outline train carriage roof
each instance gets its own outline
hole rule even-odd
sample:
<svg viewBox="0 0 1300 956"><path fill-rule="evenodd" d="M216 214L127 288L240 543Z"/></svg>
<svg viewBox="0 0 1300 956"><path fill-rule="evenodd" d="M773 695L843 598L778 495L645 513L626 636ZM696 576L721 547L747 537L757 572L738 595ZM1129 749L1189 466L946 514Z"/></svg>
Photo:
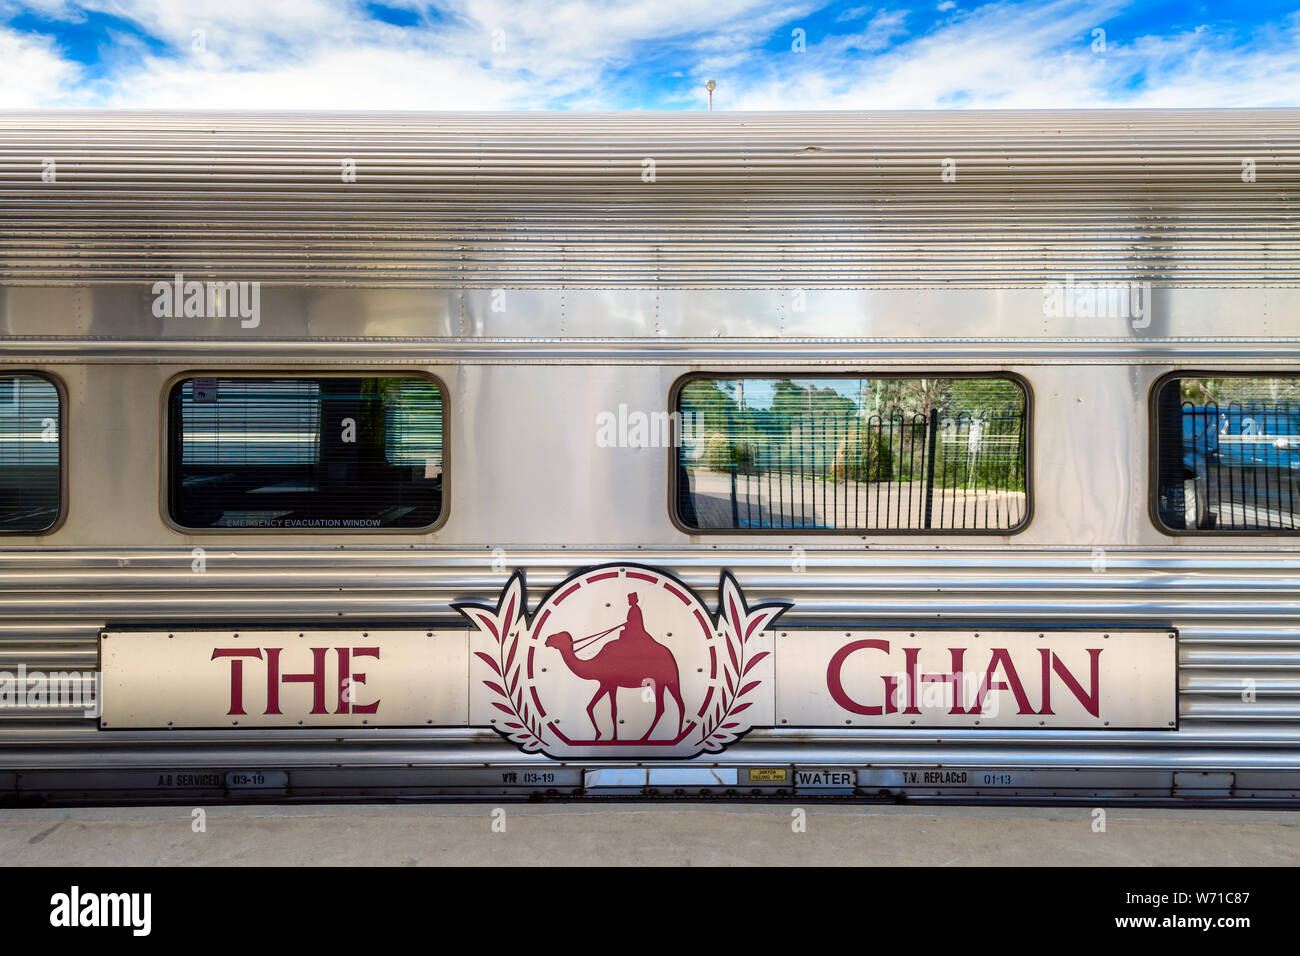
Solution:
<svg viewBox="0 0 1300 956"><path fill-rule="evenodd" d="M0 285L118 284L170 274L306 286L543 287L758 287L1025 286L1064 274L1188 285L1293 285L1300 280L1300 109L737 113L236 113L11 111L0 113Z"/></svg>

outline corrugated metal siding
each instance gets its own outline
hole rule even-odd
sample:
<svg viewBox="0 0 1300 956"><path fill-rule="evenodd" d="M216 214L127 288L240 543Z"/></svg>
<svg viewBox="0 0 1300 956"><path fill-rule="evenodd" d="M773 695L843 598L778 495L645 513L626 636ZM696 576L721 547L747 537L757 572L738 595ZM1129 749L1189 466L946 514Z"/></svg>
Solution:
<svg viewBox="0 0 1300 956"><path fill-rule="evenodd" d="M782 623L789 627L841 624L858 627L975 621L1034 627L1067 620L1116 627L1176 627L1179 632L1180 725L1177 732L1119 732L966 730L947 736L931 730L775 730L758 732L748 743L757 746L820 741L844 747L922 745L935 761L944 755L937 747L1014 748L1025 765L1119 766L1198 766L1196 753L1226 747L1209 763L1266 769L1300 764L1300 580L1293 555L1252 552L1189 556L1143 552L1110 552L1105 573L1090 571L1090 553L958 551L875 554L845 551L809 552L807 571L797 574L769 550L721 549L709 552L638 553L638 557L676 571L711 603L716 601L717 567L733 567L750 600L790 599L796 607ZM67 670L95 667L100 627L112 624L195 626L195 622L293 622L302 627L391 621L454 622L453 600L491 601L506 580L479 551L424 553L402 548L213 550L204 573L193 572L189 551L0 552L0 669ZM94 748L100 765L147 765L166 748L197 746L206 756L237 741L246 762L254 751L288 766L321 760L321 745L354 747L329 759L395 764L420 759L484 759L478 746L496 739L475 731L120 732L106 737L92 721L71 710L0 710L0 753L9 765L72 765L77 745ZM514 558L528 568L532 602L577 567L609 559L606 553L519 552Z"/></svg>
<svg viewBox="0 0 1300 956"><path fill-rule="evenodd" d="M1068 274L1184 284L1293 284L1300 280L1300 110L735 114L360 114L0 113L0 283L145 283L172 274L293 284L393 286L702 286L1033 285ZM342 182L343 160L356 161L356 182ZM57 182L42 181L44 160L55 160ZM945 158L956 162L954 183L940 177ZM1256 182L1242 182L1244 161L1255 163ZM655 182L643 181L646 160L654 161Z"/></svg>

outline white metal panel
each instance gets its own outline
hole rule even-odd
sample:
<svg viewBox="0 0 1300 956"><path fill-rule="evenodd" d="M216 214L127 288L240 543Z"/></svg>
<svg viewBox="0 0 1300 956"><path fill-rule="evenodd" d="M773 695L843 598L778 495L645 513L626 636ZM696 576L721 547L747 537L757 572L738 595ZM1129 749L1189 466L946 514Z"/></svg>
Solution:
<svg viewBox="0 0 1300 956"><path fill-rule="evenodd" d="M245 363L408 360L522 364L643 364L780 362L845 366L918 362L1080 362L1130 364L1247 358L1266 363L1295 362L1300 346L1300 286L1156 287L1137 296L1142 314L1091 317L1048 314L1043 285L1032 288L675 289L465 288L320 288L262 284L258 325L246 328L236 317L158 317L153 314L152 272L133 285L73 287L0 285L0 358L17 361L105 362L179 360L189 355Z"/></svg>
<svg viewBox="0 0 1300 956"><path fill-rule="evenodd" d="M959 627L925 631L862 631L782 630L777 635L775 655L776 716L778 724L794 727L844 726L973 728L977 727L1042 728L1171 730L1177 722L1176 686L1177 648L1173 631L972 630Z"/></svg>
<svg viewBox="0 0 1300 956"><path fill-rule="evenodd" d="M468 719L468 640L464 630L181 631L114 630L101 635L101 665L103 676L101 728L334 727L466 726Z"/></svg>

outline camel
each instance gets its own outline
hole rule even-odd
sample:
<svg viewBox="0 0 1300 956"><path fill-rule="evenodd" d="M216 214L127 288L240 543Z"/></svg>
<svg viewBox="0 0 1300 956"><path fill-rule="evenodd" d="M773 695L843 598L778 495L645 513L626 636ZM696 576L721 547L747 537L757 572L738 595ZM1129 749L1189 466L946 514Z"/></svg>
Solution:
<svg viewBox="0 0 1300 956"><path fill-rule="evenodd" d="M669 649L651 638L636 640L615 639L590 659L579 658L573 648L573 638L569 632L563 630L546 638L545 646L557 649L570 671L580 679L599 681L599 689L586 708L598 741L601 737L593 709L602 697L608 695L610 699L614 741L618 740L617 693L618 688L640 688L650 682L655 691L656 709L654 719L641 740L648 739L665 711L664 690L672 695L678 706L678 737L681 733L684 717L684 705L679 689L679 677L675 658Z"/></svg>

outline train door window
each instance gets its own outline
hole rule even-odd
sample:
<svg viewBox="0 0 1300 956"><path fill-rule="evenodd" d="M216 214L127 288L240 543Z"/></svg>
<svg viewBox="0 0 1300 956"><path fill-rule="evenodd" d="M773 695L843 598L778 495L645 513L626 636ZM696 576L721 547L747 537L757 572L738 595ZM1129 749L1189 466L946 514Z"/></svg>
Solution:
<svg viewBox="0 0 1300 956"><path fill-rule="evenodd" d="M676 461L675 510L679 524L689 531L834 532L1011 532L1023 526L1028 516L1027 436L1029 432L1027 390L1020 381L1007 376L937 377L729 377L694 375L679 382L675 392Z"/></svg>
<svg viewBox="0 0 1300 956"><path fill-rule="evenodd" d="M40 533L52 529L59 520L61 503L61 405L58 390L52 382L40 376L28 374L0 375L0 533Z"/></svg>
<svg viewBox="0 0 1300 956"><path fill-rule="evenodd" d="M1169 376L1158 383L1153 396L1155 451L1153 465L1154 514L1162 529L1177 532L1233 532L1288 533L1300 530L1300 377L1260 377L1206 374Z"/></svg>
<svg viewBox="0 0 1300 956"><path fill-rule="evenodd" d="M418 376L384 377L323 376L258 378L246 377L187 378L174 385L169 397L169 504L172 521L183 528L201 529L353 530L430 529L442 515L444 484L444 406L442 390L434 380Z"/></svg>

